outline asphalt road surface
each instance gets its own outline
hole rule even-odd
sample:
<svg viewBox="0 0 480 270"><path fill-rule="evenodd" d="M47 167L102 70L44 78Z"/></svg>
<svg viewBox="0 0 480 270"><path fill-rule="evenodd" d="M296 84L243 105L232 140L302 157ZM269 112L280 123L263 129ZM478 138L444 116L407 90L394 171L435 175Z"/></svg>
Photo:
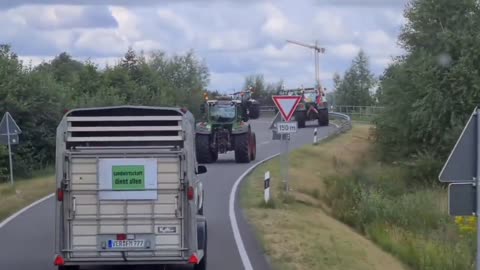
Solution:
<svg viewBox="0 0 480 270"><path fill-rule="evenodd" d="M235 164L232 153L220 155L217 163L207 165L208 172L202 176L205 192L205 204L204 209L208 224L208 270L238 270L245 269L234 236L229 216L229 196L236 180L249 168L256 163L283 150L283 144L279 141L272 141L271 132L268 128L271 120L267 118L262 118L250 121L257 136L257 160L248 164ZM50 198L24 212L0 229L0 270L53 270L54 247L54 198ZM252 229L247 223L239 206L238 200L235 200L235 211L239 231L253 269L264 270L270 269L262 250L253 235ZM297 148L307 143L312 143L313 137L313 126L309 127L305 128L293 135L290 142L290 150ZM336 127L330 126L318 128L318 138L322 138L332 133ZM134 267L130 266L121 269L159 269L150 267ZM110 267L96 268L97 269L114 269ZM181 267L175 267L175 269L189 269Z"/></svg>

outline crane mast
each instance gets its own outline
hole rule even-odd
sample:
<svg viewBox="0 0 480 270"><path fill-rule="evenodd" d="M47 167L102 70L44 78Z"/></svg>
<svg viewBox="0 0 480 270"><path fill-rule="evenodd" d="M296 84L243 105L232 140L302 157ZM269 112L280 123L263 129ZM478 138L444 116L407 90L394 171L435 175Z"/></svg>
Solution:
<svg viewBox="0 0 480 270"><path fill-rule="evenodd" d="M315 77L316 85L321 92L323 90L321 89L320 88L320 80L319 61L319 54L321 53L325 53L325 48L321 47L318 46L318 41L315 41L315 44L313 45L308 44L301 42L291 40L287 40L287 42L314 50L315 71Z"/></svg>

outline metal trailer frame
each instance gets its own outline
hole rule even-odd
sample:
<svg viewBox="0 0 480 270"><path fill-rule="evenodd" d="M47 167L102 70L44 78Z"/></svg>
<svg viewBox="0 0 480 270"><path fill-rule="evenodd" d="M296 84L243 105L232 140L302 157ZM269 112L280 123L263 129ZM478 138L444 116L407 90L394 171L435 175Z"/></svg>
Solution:
<svg viewBox="0 0 480 270"><path fill-rule="evenodd" d="M56 182L57 190L63 190L63 200L59 202L57 191L55 202L55 253L63 258L65 266L73 265L118 265L161 264L187 264L194 255L199 263L206 253L206 220L202 215L198 215L203 209L203 187L197 176L199 169L195 153L195 122L192 114L175 108L136 106L113 106L107 107L80 109L72 110L66 113L57 128L56 157ZM75 207L72 197L73 192L77 193L85 192L95 194L97 198L97 216L90 221L100 224L99 208L100 204L99 193L103 190L98 187L99 183L97 174L97 188L93 190L85 190L77 189L73 191L70 164L73 158L79 159L86 158L96 159L103 158L118 158L138 157L178 159L180 180L178 189L180 214L178 218L181 223L181 248L173 250L161 249L161 252L168 251L180 252L181 256L155 256L158 251L153 243L153 249L141 249L117 251L105 250L100 248L83 251L70 249L72 238L72 223ZM178 121L178 126L106 126L84 127L73 126L71 122L78 121L97 122L110 121L138 123L138 121L155 121ZM133 132L140 132L149 131L170 132L174 131L180 133L176 136L115 136L111 137L93 136L105 132ZM158 114L165 112L170 116L71 116L77 112L107 114L115 112L125 113L121 111L146 111ZM71 258L72 253L94 252L98 256ZM122 257L100 257L102 252L122 252ZM187 190L192 186L196 197L192 200L187 199ZM151 252L151 256L128 256L124 255L138 252ZM153 205L158 200L152 200L152 226L155 226L155 216ZM73 137L74 132L89 132L87 136ZM127 226L127 214L125 210L124 225ZM138 146L134 144L146 142L147 145ZM128 206L128 200L124 200L123 204ZM101 146L91 146L97 142ZM157 187L157 192L165 191ZM128 144L118 147L119 143ZM97 229L97 244L99 232Z"/></svg>

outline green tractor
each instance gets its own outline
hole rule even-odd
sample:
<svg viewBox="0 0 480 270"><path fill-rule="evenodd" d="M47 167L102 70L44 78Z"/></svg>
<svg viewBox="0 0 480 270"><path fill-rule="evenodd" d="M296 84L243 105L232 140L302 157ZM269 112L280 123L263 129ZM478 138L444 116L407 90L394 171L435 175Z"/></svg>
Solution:
<svg viewBox="0 0 480 270"><path fill-rule="evenodd" d="M253 92L254 92L252 87L250 86L248 90L232 93L232 98L236 100L240 100L245 106L246 104L248 117L251 119L258 119L260 115L260 103L256 100L251 97Z"/></svg>
<svg viewBox="0 0 480 270"><path fill-rule="evenodd" d="M325 91L320 91L314 88L301 88L299 89L281 90L280 95L296 95L303 96L294 114L295 120L298 124L298 128L305 128L306 124L306 121L317 120L319 126L329 126L329 121L328 104L325 98Z"/></svg>
<svg viewBox="0 0 480 270"><path fill-rule="evenodd" d="M218 97L214 100L209 100L206 96L206 101L201 106L201 112L204 118L196 124L196 152L198 163L212 163L218 160L218 154L223 154L233 150L235 154L235 161L238 163L248 163L256 159L256 137L248 121L247 105L245 101L234 99L231 97Z"/></svg>

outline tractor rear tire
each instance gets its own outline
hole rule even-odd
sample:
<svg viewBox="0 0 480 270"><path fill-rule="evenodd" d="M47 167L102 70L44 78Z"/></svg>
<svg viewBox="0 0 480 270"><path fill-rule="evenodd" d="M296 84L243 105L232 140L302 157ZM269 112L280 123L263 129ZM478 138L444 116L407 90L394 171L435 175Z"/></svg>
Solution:
<svg viewBox="0 0 480 270"><path fill-rule="evenodd" d="M203 135L197 134L196 137L196 151L197 161L200 163L205 163L203 164L211 163L216 161L215 157L212 152L210 148L210 136L208 135ZM217 157L218 159L218 153L215 153Z"/></svg>
<svg viewBox="0 0 480 270"><path fill-rule="evenodd" d="M254 119L258 119L260 115L260 111L259 104L251 104L249 107L249 118Z"/></svg>
<svg viewBox="0 0 480 270"><path fill-rule="evenodd" d="M235 143L234 147L235 157L235 161L238 163L249 163L251 158L251 151L250 144L251 140L250 135L251 137L250 132L242 134L236 135L235 136Z"/></svg>
<svg viewBox="0 0 480 270"><path fill-rule="evenodd" d="M306 112L295 112L295 120L296 120L298 124L298 128L305 128L306 126L306 119L307 117Z"/></svg>
<svg viewBox="0 0 480 270"><path fill-rule="evenodd" d="M253 161L256 159L256 136L254 132L252 132L250 138L251 136L251 141L250 148L251 146L250 155L250 160Z"/></svg>
<svg viewBox="0 0 480 270"><path fill-rule="evenodd" d="M212 162L216 162L218 159L219 154L218 153L217 151L213 151L212 153L211 151L212 161Z"/></svg>
<svg viewBox="0 0 480 270"><path fill-rule="evenodd" d="M318 125L321 126L328 126L329 124L329 118L328 109L320 109L318 115Z"/></svg>

